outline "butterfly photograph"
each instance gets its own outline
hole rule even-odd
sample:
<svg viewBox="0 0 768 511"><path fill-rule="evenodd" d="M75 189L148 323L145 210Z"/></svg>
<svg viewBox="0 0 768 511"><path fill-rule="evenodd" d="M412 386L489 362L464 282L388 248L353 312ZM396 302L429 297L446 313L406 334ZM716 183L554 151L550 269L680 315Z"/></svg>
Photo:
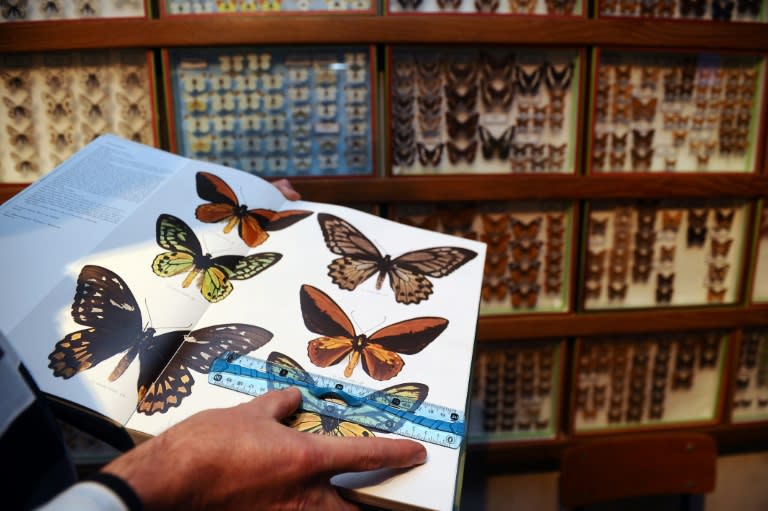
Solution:
<svg viewBox="0 0 768 511"><path fill-rule="evenodd" d="M152 269L155 274L161 277L171 277L184 273L188 273L181 286L186 288L197 278L201 294L207 301L214 303L225 299L233 290L232 280L247 280L276 264L282 257L281 253L268 252L253 254L247 256L233 255L224 255L215 257L203 252L200 242L190 227L179 218L167 214L163 214L158 217L156 224L156 242L168 252L159 253L153 260Z"/></svg>
<svg viewBox="0 0 768 511"><path fill-rule="evenodd" d="M137 300L123 279L109 269L94 265L87 265L82 268L77 280L77 286L71 309L71 317L78 324L87 328L68 334L57 343L48 357L54 376L68 379L122 353L122 357L108 377L109 382L117 381L138 358L137 402L139 411L148 415L158 412L164 413L170 408L179 406L183 398L190 394L194 379L190 370L205 374L209 371L211 361L225 351L247 353L257 349L271 340L272 334L263 328L246 324L228 324L212 326L193 331L176 330L157 335L156 329L144 323Z"/></svg>
<svg viewBox="0 0 768 511"><path fill-rule="evenodd" d="M196 177L197 193L200 198L209 202L196 207L195 217L202 222L209 223L227 222L224 228L225 235L237 226L239 236L248 246L253 248L262 244L268 239L269 235L267 231L274 231L286 228L311 215L312 211L300 210L291 210L279 212L268 209L248 209L247 205L241 204L233 190L223 179L213 174L205 172L197 172Z"/></svg>
<svg viewBox="0 0 768 511"><path fill-rule="evenodd" d="M328 266L328 275L339 288L351 291L370 278L377 274L376 289L381 289L384 280L388 278L397 302L405 304L416 304L428 299L433 292L433 284L427 277L438 278L447 276L477 256L476 252L465 248L449 246L433 247L407 252L394 258L389 254L383 255L370 239L346 220L327 213L319 213L317 217L327 247L335 254L343 256L332 261Z"/></svg>
<svg viewBox="0 0 768 511"><path fill-rule="evenodd" d="M406 364L401 355L414 355L419 353L435 340L448 326L449 320L438 317L420 317L398 322L384 327L369 335L356 332L351 319L332 298L319 289L305 284L300 289L300 305L305 326L310 331L321 336L309 341L307 351L310 360L315 366L323 368L332 366L345 361L344 377L350 378L359 361L367 375L378 381L385 381L397 376Z"/></svg>
<svg viewBox="0 0 768 511"><path fill-rule="evenodd" d="M299 411L284 419L284 424L299 431L329 436L346 437L373 437L378 430L395 431L399 426L397 421L392 422L392 416L380 410L359 411L350 406L340 418L324 415L318 405L310 400L304 400ZM379 391L375 394L378 400L385 400L387 404L394 402L408 403L408 407L402 409L409 412L415 411L424 401L428 394L428 386L420 383L403 383ZM270 369L283 373L296 380L302 380L314 386L314 380L297 362L288 356L278 352L272 352L266 360L271 364ZM343 400L332 398L324 399L339 406L344 404ZM359 422L380 424L379 428L362 426ZM270 390L274 387L270 381Z"/></svg>

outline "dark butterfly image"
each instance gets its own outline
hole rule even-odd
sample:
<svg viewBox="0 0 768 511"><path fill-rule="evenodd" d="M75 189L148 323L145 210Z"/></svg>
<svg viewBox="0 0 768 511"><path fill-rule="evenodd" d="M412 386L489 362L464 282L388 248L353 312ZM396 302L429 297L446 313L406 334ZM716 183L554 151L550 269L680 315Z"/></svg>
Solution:
<svg viewBox="0 0 768 511"><path fill-rule="evenodd" d="M439 110L432 113L419 115L418 124L423 136L427 137L429 136L433 137L439 135L442 117Z"/></svg>
<svg viewBox="0 0 768 511"><path fill-rule="evenodd" d="M163 213L157 218L156 239L159 246L169 251L157 255L151 265L155 274L161 277L171 277L188 271L187 276L181 286L187 288L198 275L201 294L211 303L223 300L232 292L233 286L230 280L246 280L267 269L282 259L282 254L266 252L246 256L226 255L215 257L203 252L201 245L193 231L179 218Z"/></svg>
<svg viewBox="0 0 768 511"><path fill-rule="evenodd" d="M495 82L487 81L483 81L481 89L481 98L484 106L489 110L496 110L507 111L510 107L512 103L514 95L514 88L509 84L504 83L501 87L496 87Z"/></svg>
<svg viewBox="0 0 768 511"><path fill-rule="evenodd" d="M565 227L564 222L565 218L563 214L558 215L548 214L546 218L547 218L547 226L546 231L548 239L559 238L563 236Z"/></svg>
<svg viewBox="0 0 768 511"><path fill-rule="evenodd" d="M514 260L519 262L534 261L538 259L540 254L543 243L541 240L516 240L511 241L509 245Z"/></svg>
<svg viewBox="0 0 768 511"><path fill-rule="evenodd" d="M469 86L476 81L478 71L478 67L475 61L461 61L457 62L449 62L444 65L447 73L446 79L454 86ZM452 7L457 9L460 5L462 0L438 0L439 7L444 8L439 2L442 1ZM449 4L454 3L453 6Z"/></svg>
<svg viewBox="0 0 768 511"><path fill-rule="evenodd" d="M399 146L393 147L393 162L395 165L410 166L414 165L416 154L416 145L412 146Z"/></svg>
<svg viewBox="0 0 768 511"><path fill-rule="evenodd" d="M484 231L488 234L500 235L506 233L509 225L509 217L506 215L497 215L483 214L481 217Z"/></svg>
<svg viewBox="0 0 768 511"><path fill-rule="evenodd" d="M511 146L515 131L515 126L510 126L498 137L494 136L488 129L483 126L479 126L479 134L482 145L481 150L484 159L489 160L496 158L504 161L508 159Z"/></svg>
<svg viewBox="0 0 768 511"><path fill-rule="evenodd" d="M417 220L413 217L401 217L397 219L398 222L415 227L416 227L433 231L438 231L438 217L435 215L426 215L422 220Z"/></svg>
<svg viewBox="0 0 768 511"><path fill-rule="evenodd" d="M651 230L639 230L635 232L635 242L636 246L642 246L653 245L656 240L656 232Z"/></svg>
<svg viewBox="0 0 768 511"><path fill-rule="evenodd" d="M530 261L523 263L517 261L509 263L510 277L511 281L518 285L525 284L532 284L537 282L540 268L540 261L534 261Z"/></svg>
<svg viewBox="0 0 768 511"><path fill-rule="evenodd" d="M643 102L640 98L633 96L632 101L633 121L642 121L653 122L656 113L657 101L655 97Z"/></svg>
<svg viewBox="0 0 768 511"><path fill-rule="evenodd" d="M598 152L606 152L609 134L607 132L601 135L594 135L593 144L593 151Z"/></svg>
<svg viewBox="0 0 768 511"><path fill-rule="evenodd" d="M430 81L439 78L441 68L439 60L435 59L424 58L417 61L417 72L420 78L425 81Z"/></svg>
<svg viewBox="0 0 768 511"><path fill-rule="evenodd" d="M752 17L757 17L759 14L759 0L737 0L737 10L739 14L744 15L748 15Z"/></svg>
<svg viewBox="0 0 768 511"><path fill-rule="evenodd" d="M513 78L514 68L514 59L513 55L509 54L498 56L483 52L480 57L482 64L482 75L484 79L488 81L511 82Z"/></svg>
<svg viewBox="0 0 768 511"><path fill-rule="evenodd" d="M439 95L423 95L418 97L417 101L420 115L425 116L439 112L442 102L442 97Z"/></svg>
<svg viewBox="0 0 768 511"><path fill-rule="evenodd" d="M482 13L493 13L497 11L499 7L499 0L475 0L474 5L477 12Z"/></svg>
<svg viewBox="0 0 768 511"><path fill-rule="evenodd" d="M272 339L272 333L262 328L245 324L226 324L207 327L193 331L172 331L157 336L154 328L144 326L139 305L124 280L109 269L93 265L83 267L78 277L77 286L71 310L73 321L88 328L66 335L48 356L54 376L68 379L81 372L87 370L120 353L125 353L109 377L109 381L117 381L137 357L140 365L137 387L138 411L149 415L179 406L183 398L189 395L194 381L190 369L204 374L208 372L210 362L226 350L245 353L258 349Z"/></svg>
<svg viewBox="0 0 768 511"><path fill-rule="evenodd" d="M542 221L542 217L538 216L528 222L525 222L511 215L510 221L515 239L519 241L528 240L535 240L539 234Z"/></svg>
<svg viewBox="0 0 768 511"><path fill-rule="evenodd" d="M674 245L667 247L662 245L660 248L660 253L659 257L661 263L670 263L674 261L675 255L675 251L676 247Z"/></svg>
<svg viewBox="0 0 768 511"><path fill-rule="evenodd" d="M662 210L662 230L670 232L677 232L679 228L682 219L683 211L678 211Z"/></svg>
<svg viewBox="0 0 768 511"><path fill-rule="evenodd" d="M735 6L735 2L732 0L712 0L712 19L722 21L730 21L732 17Z"/></svg>
<svg viewBox="0 0 768 511"><path fill-rule="evenodd" d="M609 155L610 168L616 170L621 170L624 168L626 159L626 153L619 153L611 152Z"/></svg>
<svg viewBox="0 0 768 511"><path fill-rule="evenodd" d="M449 203L438 205L437 210L444 232L450 234L463 235L472 230L476 214L476 207L470 203Z"/></svg>
<svg viewBox="0 0 768 511"><path fill-rule="evenodd" d="M417 9L421 6L422 0L397 0L398 4L404 9Z"/></svg>
<svg viewBox="0 0 768 511"><path fill-rule="evenodd" d="M637 171L644 170L649 170L651 166L652 159L654 154L654 149L649 149L645 150L636 148L638 147L634 147L631 151L632 163L632 168Z"/></svg>
<svg viewBox="0 0 768 511"><path fill-rule="evenodd" d="M200 198L210 203L197 206L195 213L196 218L202 222L209 223L227 222L223 233L228 233L237 225L239 235L249 247L255 247L265 242L269 236L267 231L282 230L311 215L312 211L300 210L290 210L277 212L269 209L248 209L248 206L240 203L230 186L217 176L206 172L197 172L196 177L197 192Z"/></svg>
<svg viewBox="0 0 768 511"><path fill-rule="evenodd" d="M446 147L449 160L451 164L455 165L463 161L465 161L470 164L474 162L477 152L478 143L477 140L473 140L462 149L452 141L447 142Z"/></svg>
<svg viewBox="0 0 768 511"><path fill-rule="evenodd" d="M440 164L444 147L444 143L439 143L430 148L420 141L416 145L417 152L420 164L425 167L429 166L434 167Z"/></svg>
<svg viewBox="0 0 768 511"><path fill-rule="evenodd" d="M418 303L429 298L433 291L433 285L427 277L440 278L450 274L477 256L476 252L464 248L447 246L429 248L408 252L392 259L390 255L383 255L363 233L341 218L325 213L319 213L318 219L326 244L331 252L343 256L332 261L328 267L331 280L342 289L353 290L377 273L376 289L380 289L385 278L389 277L390 286L394 292L396 301L405 304Z"/></svg>
<svg viewBox="0 0 768 511"><path fill-rule="evenodd" d="M612 282L607 286L608 295L608 299L611 301L617 300L622 301L625 299L628 286L627 282Z"/></svg>
<svg viewBox="0 0 768 511"><path fill-rule="evenodd" d="M510 281L509 288L510 286L511 302L515 309L523 307L530 308L535 307L538 299L538 295L540 288L539 284L518 284Z"/></svg>
<svg viewBox="0 0 768 511"><path fill-rule="evenodd" d="M482 299L487 302L493 300L498 300L498 301L506 299L508 285L503 281L493 282L489 280L484 280L483 283L481 293Z"/></svg>
<svg viewBox="0 0 768 511"><path fill-rule="evenodd" d="M412 95L404 97L399 95L394 95L392 107L394 116L398 118L405 119L411 118L414 114L414 109L413 107L414 103Z"/></svg>
<svg viewBox="0 0 768 511"><path fill-rule="evenodd" d="M477 131L477 123L480 119L480 114L476 112L468 116L464 117L460 120L453 112L446 112L445 117L445 121L448 126L448 136L454 139L470 139L474 138Z"/></svg>
<svg viewBox="0 0 768 511"><path fill-rule="evenodd" d="M573 76L573 63L564 64L559 66L548 62L545 66L545 75L544 79L547 86L550 90L564 90L569 87Z"/></svg>
<svg viewBox="0 0 768 511"><path fill-rule="evenodd" d="M715 216L716 230L721 230L730 231L735 212L735 210L731 209L727 210L715 209Z"/></svg>
<svg viewBox="0 0 768 511"><path fill-rule="evenodd" d="M314 401L304 400L299 411L286 418L283 422L288 426L303 432L340 437L373 437L375 431L390 431L399 429L399 422L393 420L392 415L379 410L362 412L349 406L341 418L323 415L323 411ZM368 397L389 405L393 402L408 403L408 407L401 405L401 410L412 412L419 408L428 395L428 386L420 383L403 383L376 392ZM287 376L295 380L305 381L311 385L315 385L313 378L292 358L278 352L272 352L268 357L269 369L283 377ZM346 405L341 399L331 397L323 399L338 405ZM357 423L364 419L366 423L374 422L381 426L368 428ZM276 388L270 380L269 389Z"/></svg>
<svg viewBox="0 0 768 511"><path fill-rule="evenodd" d="M723 257L727 257L728 253L733 242L733 239L728 239L721 242L715 239L712 239L710 247L710 253L713 258Z"/></svg>
<svg viewBox="0 0 768 511"><path fill-rule="evenodd" d="M346 359L347 363L344 373L346 378L350 378L358 362L362 363L363 370L372 378L379 381L389 380L399 374L405 363L400 355L414 355L420 352L436 339L448 327L448 319L436 317L421 317L403 321L382 328L370 335L356 334L353 324L347 315L336 302L322 291L309 285L303 285L300 291L300 301L304 323L308 330L322 336L310 341L308 345L308 355L312 364L323 368L335 365Z"/></svg>
<svg viewBox="0 0 768 511"><path fill-rule="evenodd" d="M508 258L506 254L506 245L501 245L497 248L503 248L503 254L500 250L493 254L490 250L487 254L484 266L484 274L487 276L502 276L506 270L508 262Z"/></svg>
<svg viewBox="0 0 768 511"><path fill-rule="evenodd" d="M543 73L542 70L543 66L536 66L532 69L528 66L517 65L515 68L515 84L517 89L520 94L534 96L538 94L539 88L542 82Z"/></svg>
<svg viewBox="0 0 768 511"><path fill-rule="evenodd" d="M462 111L468 112L474 110L477 102L478 88L476 84L460 90L447 84L444 87L446 102L448 109L455 112Z"/></svg>
<svg viewBox="0 0 768 511"><path fill-rule="evenodd" d="M593 169L597 171L602 170L605 164L606 155L606 151L593 151L591 159Z"/></svg>
<svg viewBox="0 0 768 511"><path fill-rule="evenodd" d="M716 302L721 303L724 301L727 290L728 289L724 287L720 289L709 287L707 294L707 302Z"/></svg>
<svg viewBox="0 0 768 511"><path fill-rule="evenodd" d="M408 126L404 128L396 127L393 134L393 145L398 148L404 148L415 147L415 132L412 127Z"/></svg>
<svg viewBox="0 0 768 511"><path fill-rule="evenodd" d="M710 283L715 283L722 284L726 277L730 266L729 264L725 264L720 266L714 264L710 264L708 268L708 279Z"/></svg>

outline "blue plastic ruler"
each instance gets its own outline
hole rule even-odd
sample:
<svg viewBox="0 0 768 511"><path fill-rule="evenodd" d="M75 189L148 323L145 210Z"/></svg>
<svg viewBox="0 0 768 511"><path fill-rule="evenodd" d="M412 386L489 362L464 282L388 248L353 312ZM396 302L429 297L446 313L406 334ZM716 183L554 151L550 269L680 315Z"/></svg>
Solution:
<svg viewBox="0 0 768 511"><path fill-rule="evenodd" d="M263 360L226 352L214 361L209 372L208 383L254 396L261 395L271 390L294 386L300 390L303 396L301 409L367 427L451 448L457 448L461 445L465 432L465 421L464 412L433 404L410 402L401 396L394 398L386 393L324 376L307 373L299 374L296 370Z"/></svg>

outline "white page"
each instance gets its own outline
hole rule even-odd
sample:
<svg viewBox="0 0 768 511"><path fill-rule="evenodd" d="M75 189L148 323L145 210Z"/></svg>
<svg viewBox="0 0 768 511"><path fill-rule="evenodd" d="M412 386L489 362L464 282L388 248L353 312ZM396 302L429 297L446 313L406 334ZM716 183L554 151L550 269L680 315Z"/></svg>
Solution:
<svg viewBox="0 0 768 511"><path fill-rule="evenodd" d="M349 208L306 202L289 202L283 207L330 213L346 220L370 238L382 253L396 257L410 250L441 246L457 246L476 251L479 255L447 277L431 279L435 292L426 300L418 304L405 305L397 303L387 281L379 291L375 289L375 276L364 282L354 291L342 290L330 281L327 265L338 257L326 248L316 214L283 231L271 233L268 241L253 251L275 251L285 255L279 264L280 271L267 272L240 284L247 289L228 298L226 306L215 304L207 309L197 327L247 321L274 333L272 340L249 355L265 360L273 350L288 355L309 372L347 381L373 389L381 389L400 383L417 382L429 385L428 402L464 411L467 396L485 248L481 243L396 224ZM326 368L314 366L307 355L307 342L320 336L309 331L303 323L298 291L305 284L312 285L329 295L351 319L358 333L364 332L369 335L390 324L418 317L435 316L449 319L449 327L417 355L401 355L406 364L397 376L387 381L377 381L366 375L359 363L350 378L344 378L345 362ZM425 443L430 461L422 467L392 475L384 472L338 476L333 483L380 500L392 500L427 509L449 509L453 506L460 451ZM209 408L230 406L249 400L249 396L209 385L205 374L193 373L195 385L179 407L149 416L137 413L129 420L128 427L153 434L157 434L190 415Z"/></svg>

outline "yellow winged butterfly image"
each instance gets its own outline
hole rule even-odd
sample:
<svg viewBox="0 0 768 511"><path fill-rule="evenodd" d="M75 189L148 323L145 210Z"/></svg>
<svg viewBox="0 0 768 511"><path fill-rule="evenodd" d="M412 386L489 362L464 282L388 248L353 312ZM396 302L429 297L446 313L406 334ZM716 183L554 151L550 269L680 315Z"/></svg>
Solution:
<svg viewBox="0 0 768 511"><path fill-rule="evenodd" d="M192 283L196 276L200 275L198 284L203 297L212 303L221 301L232 292L233 286L230 280L243 280L248 279L269 268L282 258L282 254L271 252L258 253L246 256L228 255L213 257L209 254L203 253L199 240L189 226L180 219L169 214L162 214L157 218L156 233L156 240L159 246L169 251L158 254L151 265L155 274L161 277L171 277L184 273L188 273L181 286L186 288Z"/></svg>

